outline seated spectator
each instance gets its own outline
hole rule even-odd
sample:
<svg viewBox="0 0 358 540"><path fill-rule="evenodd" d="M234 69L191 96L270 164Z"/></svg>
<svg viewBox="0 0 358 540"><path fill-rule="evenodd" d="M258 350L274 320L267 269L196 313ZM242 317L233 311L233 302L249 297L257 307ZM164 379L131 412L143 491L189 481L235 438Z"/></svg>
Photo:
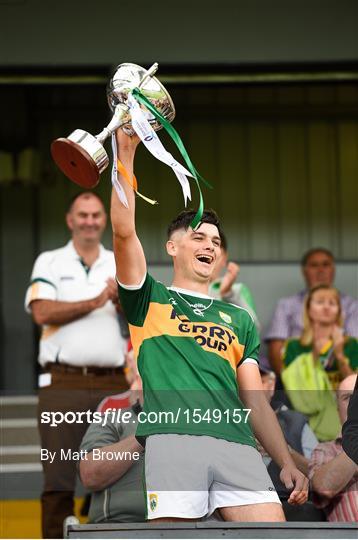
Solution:
<svg viewBox="0 0 358 540"><path fill-rule="evenodd" d="M307 296L304 308L304 329L300 338L288 340L283 355L283 361L284 369L281 374L283 385L294 409L301 412L309 417L311 426L319 440L330 440L335 437L340 429L340 425L332 389L336 389L340 381L358 369L358 340L345 335L343 331L339 292L332 287L325 285L320 285L313 288Z"/></svg>
<svg viewBox="0 0 358 540"><path fill-rule="evenodd" d="M306 477L308 473L308 465L313 449L318 445L318 440L310 428L306 417L299 412L288 409L286 405L282 404L275 404L274 409L287 443L293 459L296 465ZM300 507L293 507L287 503L289 496L289 492L280 479L280 469L260 444L257 444L262 455L265 464L283 505L284 512L288 521L317 521L325 520L324 514L320 511L313 507L312 503L308 501ZM270 403L274 394L276 377L274 372L265 367L260 366L260 371L263 389L268 400Z"/></svg>
<svg viewBox="0 0 358 540"><path fill-rule="evenodd" d="M341 380L358 370L358 339L345 335L342 320L342 311L339 293L334 287L319 285L310 290L305 300L303 313L304 329L299 339L292 338L286 342L283 352L283 369L287 368L300 354L310 352L318 365L322 366L327 373L332 387L336 390Z"/></svg>
<svg viewBox="0 0 358 540"><path fill-rule="evenodd" d="M236 282L241 267L233 261L228 262L228 249L226 237L222 234L221 239L221 256L217 261L215 271L212 275L212 280L209 286L209 295L216 299L220 299L226 302L234 304L247 310L252 317L258 330L260 329L259 322L253 297L251 292L247 286L241 282ZM223 272L222 278L218 276Z"/></svg>
<svg viewBox="0 0 358 540"><path fill-rule="evenodd" d="M289 409L286 405L282 404L277 407L275 405L275 412L290 450L292 456L298 468L307 476L308 470L308 462L313 450L319 442L308 424L307 418L299 412ZM274 373L260 366L260 371L263 388L270 403L274 393L276 377ZM278 492L282 492L283 496L289 493L279 479L279 467L273 462L269 456L265 453L263 457L272 479Z"/></svg>
<svg viewBox="0 0 358 540"><path fill-rule="evenodd" d="M309 465L309 475L313 492L313 500L317 507L324 509L328 521L337 522L354 522L358 520L358 466L345 453L342 448L342 439L340 434L335 440L320 443L314 450ZM342 424L346 421L348 404L357 376L351 375L342 381L337 392L338 412Z"/></svg>
<svg viewBox="0 0 358 540"><path fill-rule="evenodd" d="M282 368L282 350L284 343L288 338L300 336L303 329L303 321L302 316L304 299L308 291L314 287L321 284L332 286L334 281L335 271L335 262L333 254L328 250L324 248L313 248L304 254L301 262L301 266L306 285L306 289L294 295L280 299L275 310L270 327L264 339L268 342L269 358L273 370L279 375ZM358 338L358 300L347 295L340 293L340 297L345 334Z"/></svg>
<svg viewBox="0 0 358 540"><path fill-rule="evenodd" d="M89 516L89 523L118 522L145 522L145 499L142 485L143 449L136 439L137 416L141 409L139 398L141 401L141 380L138 373L132 350L126 357L127 364L126 375L130 385L132 406L121 410L121 419L124 413L131 413L127 421L122 421L117 417L115 422L110 421L98 423L92 423L88 429L81 443L81 451L86 451L79 464L79 473L83 485L92 492ZM120 452L127 452L126 459L113 458ZM96 448L101 450L100 460L98 455L93 453ZM128 400L128 395L123 397Z"/></svg>

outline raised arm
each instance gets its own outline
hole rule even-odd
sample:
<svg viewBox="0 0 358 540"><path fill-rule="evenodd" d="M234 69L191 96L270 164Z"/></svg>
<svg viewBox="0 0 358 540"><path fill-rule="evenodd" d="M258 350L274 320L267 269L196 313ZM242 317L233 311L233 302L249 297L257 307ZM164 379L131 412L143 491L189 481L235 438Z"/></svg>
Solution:
<svg viewBox="0 0 358 540"><path fill-rule="evenodd" d="M129 207L127 208L121 203L115 190L112 190L111 205L111 218L113 233L113 246L115 257L117 278L122 285L139 285L146 274L146 262L142 246L137 236L135 226L135 194L132 188L124 177L118 173L118 180L121 184L128 200ZM135 135L131 137L125 134L122 129L116 131L117 149L117 155L127 172L130 178L133 176L133 167L136 148L139 142L139 138Z"/></svg>

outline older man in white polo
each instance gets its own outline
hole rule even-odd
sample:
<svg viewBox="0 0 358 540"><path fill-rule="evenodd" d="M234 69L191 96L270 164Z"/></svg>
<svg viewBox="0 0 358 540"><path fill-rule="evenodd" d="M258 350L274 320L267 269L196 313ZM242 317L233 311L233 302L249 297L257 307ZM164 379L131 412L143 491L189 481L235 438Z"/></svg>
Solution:
<svg viewBox="0 0 358 540"><path fill-rule="evenodd" d="M45 479L42 497L42 531L45 538L62 538L62 525L65 517L74 513L73 500L76 478L76 467L75 456L92 414L100 400L105 396L127 388L123 368L126 343L120 332L116 285L114 280L115 268L113 253L105 249L100 243L106 224L106 213L102 202L96 194L91 192L82 192L73 199L66 216L66 222L73 238L64 247L40 254L35 263L25 301L26 308L36 323L42 327L38 359L41 366L41 373L39 377L39 425L42 450L42 462ZM66 414L64 421L56 426L46 422L45 412Z"/></svg>

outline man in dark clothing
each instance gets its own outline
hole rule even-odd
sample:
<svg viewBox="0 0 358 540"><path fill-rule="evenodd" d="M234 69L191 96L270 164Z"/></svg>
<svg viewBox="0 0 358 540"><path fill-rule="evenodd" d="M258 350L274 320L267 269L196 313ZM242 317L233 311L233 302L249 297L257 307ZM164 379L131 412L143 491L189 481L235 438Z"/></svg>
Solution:
<svg viewBox="0 0 358 540"><path fill-rule="evenodd" d="M343 426L342 431L342 445L345 452L351 460L358 464L358 376L357 378L353 393L351 397L348 409L348 414L347 419Z"/></svg>

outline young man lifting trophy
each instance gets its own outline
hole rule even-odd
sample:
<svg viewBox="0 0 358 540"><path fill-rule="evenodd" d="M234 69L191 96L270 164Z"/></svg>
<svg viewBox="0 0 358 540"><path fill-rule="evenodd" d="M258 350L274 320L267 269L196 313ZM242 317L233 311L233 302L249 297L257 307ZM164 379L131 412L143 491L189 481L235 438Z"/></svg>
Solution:
<svg viewBox="0 0 358 540"><path fill-rule="evenodd" d="M145 448L145 469L146 503L148 519L165 521L198 520L219 510L222 519L229 521L285 521L280 501L257 448L254 434L280 468L280 478L290 493L288 503L301 504L307 500L308 480L295 466L274 412L264 395L258 364L259 339L254 322L246 310L208 296L209 285L221 252L221 227L215 212L204 210L199 181L203 180L194 168L179 136L170 123L174 116L174 107L168 93L152 76L154 67L147 72L132 64L123 64L125 75L119 82L115 75L110 84L110 105L116 111L111 122L97 138L77 129L68 139L55 141L52 151L56 162L70 178L85 187L96 185L100 173L109 163L101 143L112 133L112 142L115 149L112 176L111 218L119 297L130 327L131 339L144 389L143 413L135 436ZM182 211L168 226L167 254L172 257L174 273L172 286L168 288L148 274L144 251L135 228L136 183L133 168L135 153L140 140L154 156L170 166L181 184L185 201L191 198L188 176L193 178L198 188L200 200L197 211ZM157 121L168 131L179 149L190 172L174 159L164 148L155 132L160 126Z"/></svg>

